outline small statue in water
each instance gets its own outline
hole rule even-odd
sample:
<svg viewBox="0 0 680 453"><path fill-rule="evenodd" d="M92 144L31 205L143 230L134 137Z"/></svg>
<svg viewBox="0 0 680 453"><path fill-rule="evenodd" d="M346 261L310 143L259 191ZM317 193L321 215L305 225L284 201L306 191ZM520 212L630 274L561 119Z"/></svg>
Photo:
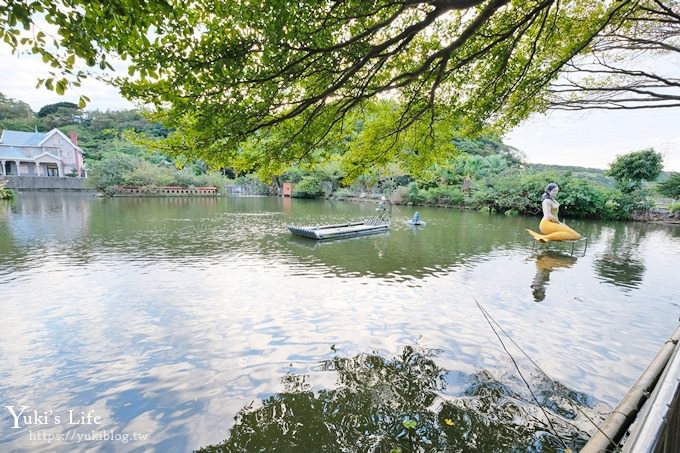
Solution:
<svg viewBox="0 0 680 453"><path fill-rule="evenodd" d="M419 212L416 211L411 219L406 222L410 224L411 225L425 225L425 222L420 219L420 215Z"/></svg>

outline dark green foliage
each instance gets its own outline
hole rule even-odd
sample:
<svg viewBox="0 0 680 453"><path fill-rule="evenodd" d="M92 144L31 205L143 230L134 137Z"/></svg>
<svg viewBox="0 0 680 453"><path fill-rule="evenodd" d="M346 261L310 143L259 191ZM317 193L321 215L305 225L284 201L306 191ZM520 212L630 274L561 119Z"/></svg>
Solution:
<svg viewBox="0 0 680 453"><path fill-rule="evenodd" d="M324 192L322 188L321 181L317 177L313 176L305 176L301 181L294 186L293 193L293 197L302 198L316 198L322 196Z"/></svg>
<svg viewBox="0 0 680 453"><path fill-rule="evenodd" d="M95 132L103 132L108 130L119 131L132 131L144 134L151 137L166 137L169 131L160 124L148 121L140 111L136 110L106 111L98 111L88 112L89 118L89 128Z"/></svg>
<svg viewBox="0 0 680 453"><path fill-rule="evenodd" d="M51 104L43 106L38 112L37 116L40 118L43 118L48 115L56 113L61 109L69 110L74 111L79 111L79 106L73 103L69 102L58 102L60 103Z"/></svg>
<svg viewBox="0 0 680 453"><path fill-rule="evenodd" d="M403 201L415 204L433 205L440 206L463 206L465 197L462 191L459 187L445 186L437 186L424 189L418 189L418 184L410 183L408 192L403 197Z"/></svg>
<svg viewBox="0 0 680 453"><path fill-rule="evenodd" d="M612 177L616 180L617 186L622 192L627 193L633 192L640 188L642 181L654 181L659 175L663 167L663 159L661 155L650 148L645 150L638 151L619 156L614 160L606 174Z"/></svg>
<svg viewBox="0 0 680 453"><path fill-rule="evenodd" d="M83 123L83 112L79 110L64 107L60 107L54 112L38 118L38 131L48 131L58 127L62 129L67 126L71 127L75 125Z"/></svg>
<svg viewBox="0 0 680 453"><path fill-rule="evenodd" d="M141 158L118 152L111 153L105 158L100 161L93 163L88 180L89 184L93 187L99 190L106 190L111 187L121 185L125 182L125 177L129 174L136 168L142 165L143 161Z"/></svg>
<svg viewBox="0 0 680 453"><path fill-rule="evenodd" d="M602 216L607 198L607 193L604 188L599 188L567 173L560 174L555 172L537 172L527 171L523 173L514 170L510 170L489 181L487 186L479 189L473 194L473 203L476 208L487 208L496 212L514 211L526 215L537 215L541 213L541 197L547 184L555 181L560 187L559 201L561 217L587 217L596 218Z"/></svg>
<svg viewBox="0 0 680 453"><path fill-rule="evenodd" d="M9 200L14 199L15 195L14 191L11 189L4 187L1 186L1 183L0 185L0 200Z"/></svg>
<svg viewBox="0 0 680 453"><path fill-rule="evenodd" d="M595 186L588 182L569 174L559 178L560 193L559 197L561 217L576 218L597 218L602 217L602 213L610 192L604 188Z"/></svg>
<svg viewBox="0 0 680 453"><path fill-rule="evenodd" d="M649 193L645 190L640 188L633 191L627 192L613 191L606 203L602 217L608 219L630 219L633 212L637 210L649 209L651 206L651 202L649 198Z"/></svg>
<svg viewBox="0 0 680 453"><path fill-rule="evenodd" d="M425 199L424 193L420 190L417 182L413 181L408 186L408 191L404 197L405 201L418 205L423 203Z"/></svg>
<svg viewBox="0 0 680 453"><path fill-rule="evenodd" d="M680 173L673 172L667 180L659 184L657 188L658 192L663 195L672 198L680 198Z"/></svg>
<svg viewBox="0 0 680 453"><path fill-rule="evenodd" d="M10 128L4 125L4 120L11 119L19 119L24 120L33 118L33 113L30 107L27 103L14 99L8 97L1 93L0 94L0 121L3 128Z"/></svg>
<svg viewBox="0 0 680 453"><path fill-rule="evenodd" d="M172 167L155 165L137 156L117 152L108 154L102 160L93 163L88 182L93 188L110 194L115 186L129 185L140 186L214 186L221 190L225 181L223 176L213 173L209 174L195 175L191 167L179 171Z"/></svg>

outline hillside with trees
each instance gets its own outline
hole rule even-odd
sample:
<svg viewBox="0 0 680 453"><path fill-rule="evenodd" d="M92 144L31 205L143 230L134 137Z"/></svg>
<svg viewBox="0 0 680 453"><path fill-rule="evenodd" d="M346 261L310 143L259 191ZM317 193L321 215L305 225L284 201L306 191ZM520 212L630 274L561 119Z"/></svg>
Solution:
<svg viewBox="0 0 680 453"><path fill-rule="evenodd" d="M43 106L36 114L23 102L3 96L0 100L0 128L27 131L47 131L55 127L77 133L94 186L101 191L110 192L112 187L122 185L210 185L225 186L225 176L238 179L231 183L245 185L255 192L277 194L285 181L295 183L294 196L308 198L331 197L339 199L388 195L395 203L446 206L530 215L538 214L542 190L548 182L556 182L563 188L562 211L569 218L581 217L623 219L630 218L633 211L652 207L649 181L655 180L661 169L661 156L650 149L622 156L614 162L609 170L527 163L521 151L503 143L499 137L489 134L468 138L455 123L439 125L441 151L435 155L421 152L418 143L403 136L385 148L380 134L385 114L389 115L394 106L392 102L375 103L372 116L356 117L352 133L338 137L334 146L314 149L316 164L312 165L301 160L299 165L254 165L263 145L259 138L247 141L236 156L225 161L226 165L215 168L205 161L162 152L164 140L173 133L145 112L135 110L117 111L87 111L72 103L60 103ZM389 162L387 166L354 165L359 155ZM667 193L673 193L674 178L659 186Z"/></svg>
<svg viewBox="0 0 680 453"><path fill-rule="evenodd" d="M9 98L0 93L0 131L5 129L29 132L46 132L58 127L62 132L77 131L78 144L84 151L85 164L90 171L90 181L96 189L108 192L116 185L171 185L192 186L215 185L222 189L225 182L219 172L211 172L204 162L193 160L172 158L152 150L142 144L130 140L130 136L140 135L149 140L157 140L166 137L169 131L158 123L147 120L143 112L136 110L106 111L90 111L84 110L74 103L64 102L46 105L40 108L38 112L32 112L29 105L19 100Z"/></svg>

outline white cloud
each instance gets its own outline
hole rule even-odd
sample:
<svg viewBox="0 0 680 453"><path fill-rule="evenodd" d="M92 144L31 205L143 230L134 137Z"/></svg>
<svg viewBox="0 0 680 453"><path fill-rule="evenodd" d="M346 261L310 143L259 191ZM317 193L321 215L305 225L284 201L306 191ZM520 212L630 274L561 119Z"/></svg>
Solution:
<svg viewBox="0 0 680 453"><path fill-rule="evenodd" d="M623 111L553 112L547 115L536 115L508 133L504 139L506 143L519 149L525 153L529 162L536 163L567 165L574 165L606 169L616 156L648 148L653 148L664 156L664 169L671 171L680 171L680 130L677 125L680 124L680 108L670 109Z"/></svg>
<svg viewBox="0 0 680 453"><path fill-rule="evenodd" d="M119 110L136 108L132 103L122 98L117 89L93 78L86 79L80 88L71 88L62 96L43 88L36 89L37 78L47 78L51 68L42 62L39 57L31 55L23 55L19 56L13 55L7 46L0 45L0 74L4 74L0 83L0 92L9 97L28 103L34 111L38 111L43 106L59 102L72 102L77 104L81 95L88 96L91 100L86 109L91 110Z"/></svg>

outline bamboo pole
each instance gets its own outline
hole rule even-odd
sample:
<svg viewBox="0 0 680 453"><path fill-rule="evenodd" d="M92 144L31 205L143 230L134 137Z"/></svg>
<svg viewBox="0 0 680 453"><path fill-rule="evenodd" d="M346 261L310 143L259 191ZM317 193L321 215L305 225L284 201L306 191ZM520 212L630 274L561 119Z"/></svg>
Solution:
<svg viewBox="0 0 680 453"><path fill-rule="evenodd" d="M677 347L672 355L651 395L644 405L637 417L634 424L629 428L630 433L623 446L622 453L649 452L663 452L670 453L677 450L680 445L680 386L680 348Z"/></svg>
<svg viewBox="0 0 680 453"><path fill-rule="evenodd" d="M591 438L581 451L581 453L602 453L612 446L612 442L617 442L635 419L637 413L651 392L675 349L680 337L680 325L664 344L651 362L618 405Z"/></svg>

